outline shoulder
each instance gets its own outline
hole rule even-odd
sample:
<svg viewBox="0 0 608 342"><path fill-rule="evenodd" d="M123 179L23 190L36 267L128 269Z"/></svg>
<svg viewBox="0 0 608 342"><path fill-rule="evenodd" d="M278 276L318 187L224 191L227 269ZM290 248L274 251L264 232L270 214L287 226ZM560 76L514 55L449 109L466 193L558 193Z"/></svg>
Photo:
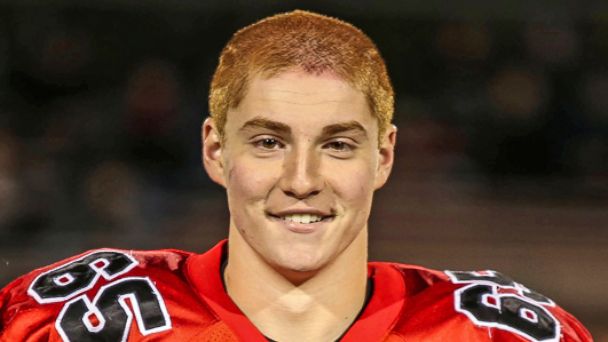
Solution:
<svg viewBox="0 0 608 342"><path fill-rule="evenodd" d="M5 304L18 300L32 300L41 304L63 302L70 298L116 279L123 279L126 275L161 274L165 275L180 270L185 260L189 257L190 253L177 250L166 250L144 251L112 249L103 248L89 251L35 270L19 278L8 285L0 291Z"/></svg>
<svg viewBox="0 0 608 342"><path fill-rule="evenodd" d="M190 307L194 310L199 306L202 313L207 312L208 320L211 325L213 319L193 293L184 273L185 264L192 253L176 250L139 251L114 249L96 249L33 271L15 280L0 291L0 339L21 340L28 338L35 340L89 340L85 336L102 333L109 340L124 341L134 317L140 336L171 330L172 324L168 311L171 306ZM205 319L205 314L200 314L201 319Z"/></svg>
<svg viewBox="0 0 608 342"><path fill-rule="evenodd" d="M496 271L438 271L416 266L392 263L383 265L395 269L401 274L405 287L405 304L396 323L394 330L395 335L430 340L437 336L457 338L475 341L592 341L591 335L580 322L549 298Z"/></svg>

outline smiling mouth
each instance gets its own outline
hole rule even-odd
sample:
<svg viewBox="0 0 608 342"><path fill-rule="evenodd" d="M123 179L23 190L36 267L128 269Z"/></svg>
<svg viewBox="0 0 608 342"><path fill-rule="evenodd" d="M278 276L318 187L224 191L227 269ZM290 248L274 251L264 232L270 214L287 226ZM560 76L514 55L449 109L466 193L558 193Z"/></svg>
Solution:
<svg viewBox="0 0 608 342"><path fill-rule="evenodd" d="M268 214L272 218L284 221L288 223L304 224L308 224L331 220L334 216L333 215L323 216L315 214L289 214L280 216Z"/></svg>

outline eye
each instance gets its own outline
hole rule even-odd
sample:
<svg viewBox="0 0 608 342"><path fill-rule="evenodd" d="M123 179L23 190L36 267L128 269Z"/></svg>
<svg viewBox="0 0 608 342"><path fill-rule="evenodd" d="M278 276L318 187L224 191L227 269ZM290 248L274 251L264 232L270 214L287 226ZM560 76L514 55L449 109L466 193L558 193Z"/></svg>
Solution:
<svg viewBox="0 0 608 342"><path fill-rule="evenodd" d="M284 146L281 142L274 138L269 137L265 137L265 138L260 139L253 142L254 146L264 150L275 150L283 147Z"/></svg>
<svg viewBox="0 0 608 342"><path fill-rule="evenodd" d="M342 152L349 152L353 150L353 146L343 141L333 141L324 145L324 147L333 151Z"/></svg>

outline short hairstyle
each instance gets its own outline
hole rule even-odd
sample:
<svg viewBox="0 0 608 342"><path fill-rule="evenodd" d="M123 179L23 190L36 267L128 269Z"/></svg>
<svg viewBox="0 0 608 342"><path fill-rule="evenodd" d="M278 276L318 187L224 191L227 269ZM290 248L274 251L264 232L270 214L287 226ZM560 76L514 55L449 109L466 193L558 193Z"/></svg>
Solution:
<svg viewBox="0 0 608 342"><path fill-rule="evenodd" d="M371 112L377 119L379 130L379 142L391 121L394 110L394 94L385 64L377 48L370 38L357 28L341 20L306 11L297 10L290 12L276 15L263 19L236 32L224 48L219 59L219 64L212 79L209 97L209 110L216 123L220 136L224 137L224 129L229 109L236 108L245 96L249 80L258 75L269 78L289 69L298 68L310 74L320 74L324 72L332 72L359 90L366 96Z"/></svg>

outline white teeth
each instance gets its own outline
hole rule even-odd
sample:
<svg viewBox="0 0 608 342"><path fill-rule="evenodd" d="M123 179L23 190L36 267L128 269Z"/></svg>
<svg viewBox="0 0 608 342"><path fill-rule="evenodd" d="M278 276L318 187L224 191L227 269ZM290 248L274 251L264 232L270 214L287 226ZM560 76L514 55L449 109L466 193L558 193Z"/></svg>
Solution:
<svg viewBox="0 0 608 342"><path fill-rule="evenodd" d="M324 219L320 216L312 214L293 214L291 215L287 215L282 217L283 220L296 223L300 223L305 224L318 222Z"/></svg>

